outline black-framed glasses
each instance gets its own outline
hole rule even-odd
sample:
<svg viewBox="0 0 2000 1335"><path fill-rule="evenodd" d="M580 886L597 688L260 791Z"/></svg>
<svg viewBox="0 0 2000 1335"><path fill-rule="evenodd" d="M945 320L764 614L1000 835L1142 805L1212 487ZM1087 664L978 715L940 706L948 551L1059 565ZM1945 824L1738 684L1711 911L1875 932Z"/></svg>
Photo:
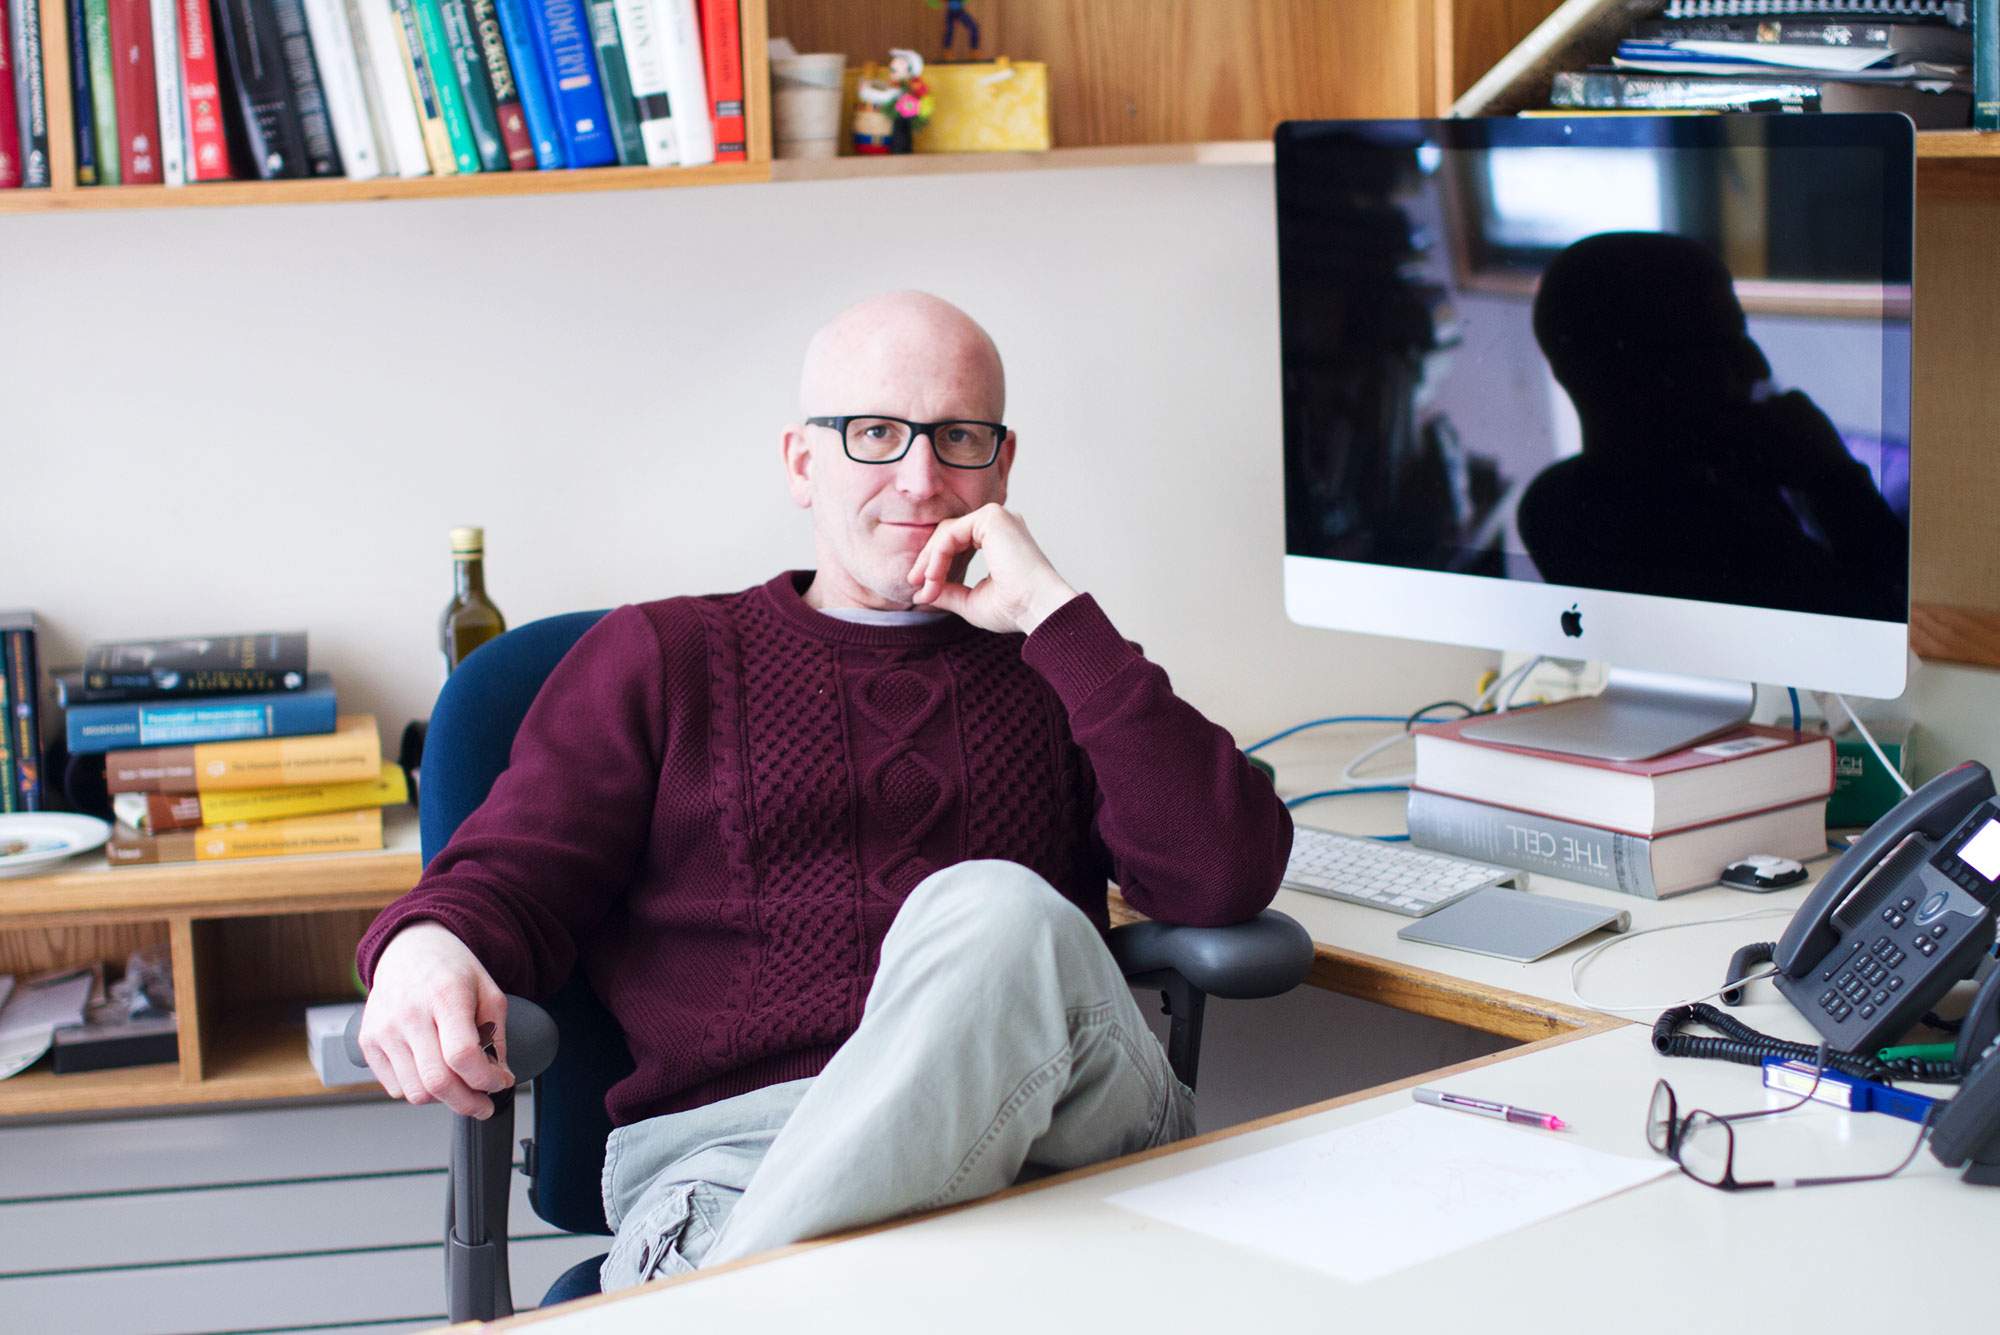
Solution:
<svg viewBox="0 0 2000 1335"><path fill-rule="evenodd" d="M992 466L1007 432L1004 425L997 422L957 419L932 422L914 422L884 414L808 417L805 424L839 431L847 457L859 463L887 465L902 459L918 436L926 436L939 463L947 467L975 470Z"/></svg>
<svg viewBox="0 0 2000 1335"><path fill-rule="evenodd" d="M1866 1174L1742 1180L1734 1175L1735 1123L1790 1112L1812 1100L1824 1065L1815 1067L1812 1085L1796 1101L1778 1107L1720 1115L1697 1109L1680 1116L1672 1086L1663 1078L1656 1083L1647 1117L1647 1140L1652 1149L1672 1159L1685 1175L1704 1185L1727 1191L1767 1188L1827 1185L1885 1179L1903 1171L1915 1158L1929 1132L1928 1122L1920 1127L1916 1141L1902 1161L1888 1171Z"/></svg>

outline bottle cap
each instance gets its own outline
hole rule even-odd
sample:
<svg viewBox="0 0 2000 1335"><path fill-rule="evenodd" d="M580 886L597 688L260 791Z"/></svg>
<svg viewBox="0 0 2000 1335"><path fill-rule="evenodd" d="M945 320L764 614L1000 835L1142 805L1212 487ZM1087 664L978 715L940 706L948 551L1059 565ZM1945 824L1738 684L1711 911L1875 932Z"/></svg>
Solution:
<svg viewBox="0 0 2000 1335"><path fill-rule="evenodd" d="M483 527L455 527L450 532L453 555L483 555Z"/></svg>

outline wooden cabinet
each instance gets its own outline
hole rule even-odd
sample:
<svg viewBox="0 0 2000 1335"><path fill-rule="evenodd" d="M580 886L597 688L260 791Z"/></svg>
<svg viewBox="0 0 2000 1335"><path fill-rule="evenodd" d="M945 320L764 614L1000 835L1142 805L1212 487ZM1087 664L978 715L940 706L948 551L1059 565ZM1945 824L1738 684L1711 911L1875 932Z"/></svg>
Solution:
<svg viewBox="0 0 2000 1335"><path fill-rule="evenodd" d="M390 820L390 846L381 852L112 869L90 854L55 875L0 881L0 972L21 972L100 960L121 966L129 951L161 940L172 944L180 1059L176 1063L56 1076L43 1063L0 1083L0 1117L327 1095L307 1058L301 1014L306 1004L353 999L353 948L376 911L414 884L420 871L414 814L403 811Z"/></svg>

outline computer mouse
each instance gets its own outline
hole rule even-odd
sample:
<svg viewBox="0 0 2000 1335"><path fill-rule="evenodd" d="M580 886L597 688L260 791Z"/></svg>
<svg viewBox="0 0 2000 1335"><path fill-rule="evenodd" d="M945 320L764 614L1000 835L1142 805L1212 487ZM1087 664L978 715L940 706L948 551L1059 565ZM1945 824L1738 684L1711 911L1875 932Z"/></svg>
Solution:
<svg viewBox="0 0 2000 1335"><path fill-rule="evenodd" d="M1729 864L1724 868L1720 879L1722 884L1752 891L1771 891L1795 885L1807 879L1809 873L1803 864L1793 859L1773 855L1755 854Z"/></svg>

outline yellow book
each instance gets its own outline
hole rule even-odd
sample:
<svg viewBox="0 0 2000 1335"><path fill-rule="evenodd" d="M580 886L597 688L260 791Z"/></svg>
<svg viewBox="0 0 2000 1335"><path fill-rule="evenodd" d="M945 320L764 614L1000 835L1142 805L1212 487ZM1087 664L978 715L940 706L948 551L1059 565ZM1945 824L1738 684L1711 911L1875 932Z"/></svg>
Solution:
<svg viewBox="0 0 2000 1335"><path fill-rule="evenodd" d="M106 782L109 793L195 793L348 782L377 779L383 766L374 717L367 715L341 716L333 733L112 751L106 755Z"/></svg>
<svg viewBox="0 0 2000 1335"><path fill-rule="evenodd" d="M249 820L272 820L329 812L398 805L408 802L409 788L406 772L398 765L384 765L378 777L344 783L301 785L191 794L119 793L112 800L118 822L142 833L159 834L181 829Z"/></svg>
<svg viewBox="0 0 2000 1335"><path fill-rule="evenodd" d="M137 834L119 827L107 845L107 860L114 865L138 865L172 862L199 862L240 858L376 850L384 846L380 808L274 820L211 825L157 835Z"/></svg>

